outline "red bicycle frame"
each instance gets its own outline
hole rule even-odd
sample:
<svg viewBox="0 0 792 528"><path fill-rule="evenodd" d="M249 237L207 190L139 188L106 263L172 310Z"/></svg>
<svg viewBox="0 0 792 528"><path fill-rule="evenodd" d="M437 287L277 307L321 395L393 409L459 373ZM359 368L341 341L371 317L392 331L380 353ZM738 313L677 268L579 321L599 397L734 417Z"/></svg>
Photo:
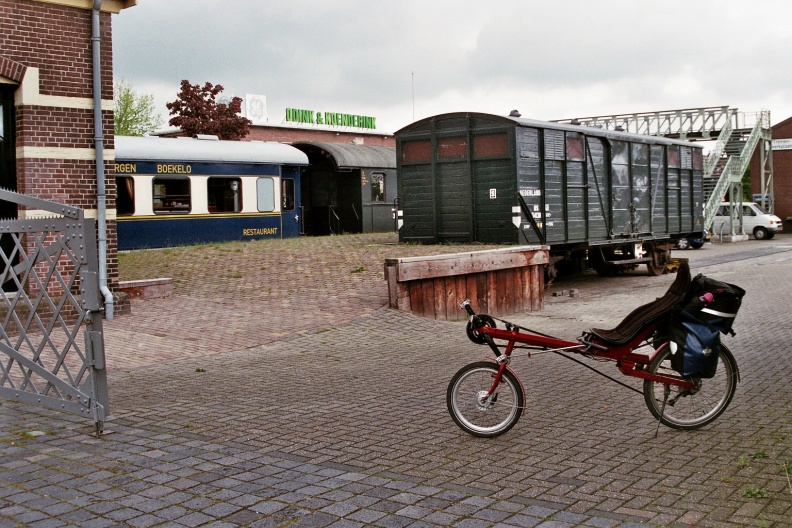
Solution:
<svg viewBox="0 0 792 528"><path fill-rule="evenodd" d="M658 321L645 326L635 336L625 343L616 345L602 341L593 336L584 334L578 341L570 341L553 337L518 331L519 326L508 323L506 330L482 325L477 330L496 355L500 366L498 373L489 394L495 390L514 350L518 343L534 348L552 352L571 352L614 361L621 372L628 376L675 386L685 389L694 389L695 385L693 381L678 376L650 373L645 369L667 342L661 346L648 356L634 351L653 334L660 322ZM495 340L505 341L505 345L498 345ZM501 346L505 347L503 351L499 350ZM499 359L505 356L505 360Z"/></svg>

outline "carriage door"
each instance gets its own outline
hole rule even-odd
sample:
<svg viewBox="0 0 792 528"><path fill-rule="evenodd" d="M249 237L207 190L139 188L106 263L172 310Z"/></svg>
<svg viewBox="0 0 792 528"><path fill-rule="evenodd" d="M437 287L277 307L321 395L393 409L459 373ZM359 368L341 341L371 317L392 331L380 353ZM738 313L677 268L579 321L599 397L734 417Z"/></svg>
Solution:
<svg viewBox="0 0 792 528"><path fill-rule="evenodd" d="M282 167L281 180L281 234L282 238L299 236L303 231L303 222L300 195L300 167Z"/></svg>

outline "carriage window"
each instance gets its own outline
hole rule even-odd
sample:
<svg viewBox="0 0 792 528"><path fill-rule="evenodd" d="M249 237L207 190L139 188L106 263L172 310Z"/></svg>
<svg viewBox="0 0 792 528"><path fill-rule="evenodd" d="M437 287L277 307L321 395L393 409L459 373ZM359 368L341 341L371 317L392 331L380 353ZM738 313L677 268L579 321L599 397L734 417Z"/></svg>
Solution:
<svg viewBox="0 0 792 528"><path fill-rule="evenodd" d="M282 179L282 211L291 211L295 209L295 183L293 179Z"/></svg>
<svg viewBox="0 0 792 528"><path fill-rule="evenodd" d="M703 168L703 164L702 149L697 149L693 151L692 165L694 170L700 170Z"/></svg>
<svg viewBox="0 0 792 528"><path fill-rule="evenodd" d="M566 140L566 156L568 161L584 161L584 156L583 139L579 134L567 133Z"/></svg>
<svg viewBox="0 0 792 528"><path fill-rule="evenodd" d="M130 216L134 214L134 181L132 177L116 177L115 179L117 192L116 205L117 216Z"/></svg>
<svg viewBox="0 0 792 528"><path fill-rule="evenodd" d="M680 168L680 154L678 146L669 146L667 151L668 157L668 164L669 168Z"/></svg>
<svg viewBox="0 0 792 528"><path fill-rule="evenodd" d="M385 202L386 198L385 189L385 179L386 175L384 173L376 172L371 174L370 178L371 186L371 202L376 202L380 203Z"/></svg>
<svg viewBox="0 0 792 528"><path fill-rule="evenodd" d="M210 177L208 180L208 209L210 213L237 212L241 212L242 196L241 178L236 178Z"/></svg>
<svg viewBox="0 0 792 528"><path fill-rule="evenodd" d="M153 210L155 214L170 214L189 213L191 208L190 183L189 178L153 178Z"/></svg>
<svg viewBox="0 0 792 528"><path fill-rule="evenodd" d="M257 181L257 198L258 210L261 212L268 212L275 211L275 193L274 180L271 178L259 178Z"/></svg>
<svg viewBox="0 0 792 528"><path fill-rule="evenodd" d="M458 136L454 137L438 138L438 159L442 160L459 159L465 159L467 156L467 138L464 136Z"/></svg>
<svg viewBox="0 0 792 528"><path fill-rule="evenodd" d="M421 141L406 141L402 143L402 161L408 163L431 162L431 144L429 140L423 140Z"/></svg>
<svg viewBox="0 0 792 528"><path fill-rule="evenodd" d="M473 144L473 156L477 159L483 158L508 157L509 153L509 146L508 135L505 133L491 134L475 135L472 140Z"/></svg>
<svg viewBox="0 0 792 528"><path fill-rule="evenodd" d="M621 141L611 141L611 162L614 164L623 165L627 165L629 162L629 144L625 142Z"/></svg>

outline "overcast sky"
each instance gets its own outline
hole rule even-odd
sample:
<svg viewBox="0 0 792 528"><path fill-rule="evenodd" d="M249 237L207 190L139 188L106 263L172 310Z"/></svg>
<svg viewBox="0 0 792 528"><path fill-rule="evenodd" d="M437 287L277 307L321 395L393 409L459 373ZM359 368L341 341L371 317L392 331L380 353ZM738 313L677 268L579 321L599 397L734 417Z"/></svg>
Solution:
<svg viewBox="0 0 792 528"><path fill-rule="evenodd" d="M713 1L469 0L292 0L275 2L264 0L138 0L138 4L113 17L114 77L131 83L137 93L154 95L157 108L167 120L165 103L176 99L181 79L224 85L226 95L265 94L269 123L283 123L286 107L374 116L379 130L390 133L420 118L451 111L478 111L504 115L517 108L524 117L543 120L726 105L751 113L768 108L774 124L792 116L792 2L785 0L751 2L726 0Z"/></svg>

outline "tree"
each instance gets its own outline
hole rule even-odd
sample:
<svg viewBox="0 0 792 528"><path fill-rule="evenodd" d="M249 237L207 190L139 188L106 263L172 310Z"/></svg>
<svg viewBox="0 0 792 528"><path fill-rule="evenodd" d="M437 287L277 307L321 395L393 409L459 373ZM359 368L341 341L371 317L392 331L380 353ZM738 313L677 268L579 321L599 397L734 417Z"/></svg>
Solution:
<svg viewBox="0 0 792 528"><path fill-rule="evenodd" d="M185 134L194 137L200 134L217 135L220 139L233 140L239 140L247 135L252 121L240 115L242 99L238 97L233 97L228 104L216 102L216 97L224 88L220 85L213 85L207 81L203 86L193 85L187 80L181 80L181 89L177 100L166 104L171 115L176 115L169 120L169 125L179 127Z"/></svg>
<svg viewBox="0 0 792 528"><path fill-rule="evenodd" d="M142 136L162 126L162 117L154 111L153 95L139 95L134 91L133 86L122 79L114 85L114 134L121 136Z"/></svg>

